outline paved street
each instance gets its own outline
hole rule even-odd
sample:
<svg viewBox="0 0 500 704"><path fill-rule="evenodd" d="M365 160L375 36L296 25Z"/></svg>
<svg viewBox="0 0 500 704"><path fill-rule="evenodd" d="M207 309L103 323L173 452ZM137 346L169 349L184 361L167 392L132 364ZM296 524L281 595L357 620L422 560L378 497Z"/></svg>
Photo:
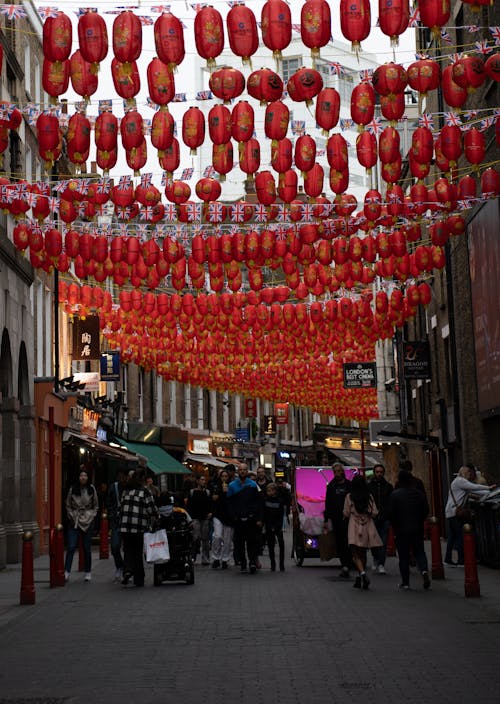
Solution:
<svg viewBox="0 0 500 704"><path fill-rule="evenodd" d="M195 586L168 584L154 589L150 570L145 589L124 588L112 583L113 563L94 556L93 583L84 584L82 575L75 572L66 588L48 589L48 558L36 560L36 606L18 606L20 568L13 566L0 573L0 704L43 704L96 702L152 704L156 702L266 704L277 702L318 704L360 701L415 704L425 702L498 704L497 666L500 637L500 571L480 568L481 599L463 598L463 570L448 568L446 581L434 583L430 592L424 592L415 573L411 592L399 592L396 560L388 559L389 576L372 576L372 589L362 593L338 578L339 568L311 559L300 569L287 560L285 573L270 573L266 555L258 575L241 575L237 567L225 572L197 566Z"/></svg>

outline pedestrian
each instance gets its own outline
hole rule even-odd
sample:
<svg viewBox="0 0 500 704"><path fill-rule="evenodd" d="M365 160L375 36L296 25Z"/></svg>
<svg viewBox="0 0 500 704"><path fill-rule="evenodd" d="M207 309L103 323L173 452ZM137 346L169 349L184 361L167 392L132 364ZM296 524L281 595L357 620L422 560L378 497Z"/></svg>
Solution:
<svg viewBox="0 0 500 704"><path fill-rule="evenodd" d="M389 518L394 530L395 541L399 559L399 566L401 577L400 589L408 591L410 582L410 553L413 552L416 564L422 576L424 589L429 589L430 583L427 558L424 546L424 524L429 512L429 507L425 493L415 487L410 473L403 470L399 472L397 488L392 492L389 502Z"/></svg>
<svg viewBox="0 0 500 704"><path fill-rule="evenodd" d="M362 475L356 475L351 482L350 491L345 498L343 513L348 520L348 542L351 552L353 561L356 567L358 574L353 585L356 588L369 589L370 580L366 574L366 567L367 549L381 547L382 541L378 533L373 519L378 513L376 505L365 479Z"/></svg>
<svg viewBox="0 0 500 704"><path fill-rule="evenodd" d="M84 582L90 582L92 561L91 544L94 523L99 507L97 492L95 488L88 480L88 474L83 465L81 465L78 481L72 484L67 495L65 505L69 523L67 534L67 549L65 561L65 580L69 581L74 553L81 538L84 554Z"/></svg>
<svg viewBox="0 0 500 704"><path fill-rule="evenodd" d="M201 551L201 564L205 566L210 564L210 520L212 516L211 509L211 495L207 485L206 475L202 474L197 477L195 486L189 492L187 499L186 508L193 521L193 537L192 552L193 562L195 563L198 555Z"/></svg>
<svg viewBox="0 0 500 704"><path fill-rule="evenodd" d="M457 509L464 508L468 501L469 497L474 496L478 497L487 495L496 485L485 486L476 482L477 475L474 465L470 464L464 464L459 470L456 476L451 483L445 510L445 515L447 520L448 536L444 563L451 567L464 564L463 529L464 522L457 514ZM453 551L456 550L457 556L457 561L453 561Z"/></svg>
<svg viewBox="0 0 500 704"><path fill-rule="evenodd" d="M160 496L160 491L159 487L156 486L153 481L153 477L149 476L147 476L146 481L146 487L151 493L157 504Z"/></svg>
<svg viewBox="0 0 500 704"><path fill-rule="evenodd" d="M275 546L277 541L279 550L279 567L280 571L285 571L284 558L283 520L284 508L284 497L279 491L276 483L270 482L265 490L263 522L265 527L265 533L271 566L271 571L276 571Z"/></svg>
<svg viewBox="0 0 500 704"><path fill-rule="evenodd" d="M230 514L234 522L234 545L240 566L241 572L247 572L247 558L250 573L254 574L257 569L258 551L258 538L262 522L262 502L259 496L259 490L256 482L248 477L248 466L243 462L238 469L238 477L229 484L227 496Z"/></svg>
<svg viewBox="0 0 500 704"><path fill-rule="evenodd" d="M352 563L351 555L348 544L347 528L348 524L343 512L344 510L345 499L351 488L351 482L346 478L344 467L340 462L335 462L332 468L334 475L332 480L327 485L325 500L324 519L324 532L328 532L330 528L329 524L331 521L331 527L335 536L338 556L341 564L341 569L340 578L350 578L349 570Z"/></svg>
<svg viewBox="0 0 500 704"><path fill-rule="evenodd" d="M411 486L421 491L427 497L425 487L423 481L418 477L413 474L413 464L411 460L408 459L401 462L400 466L400 470L404 471L410 474ZM398 488L398 484L396 484L396 488Z"/></svg>
<svg viewBox="0 0 500 704"><path fill-rule="evenodd" d="M229 474L224 468L219 475L218 482L214 489L212 497L212 516L213 524L212 547L212 568L216 569L220 567L223 569L227 569L232 550L233 536L233 528L229 510L227 497L229 484Z"/></svg>
<svg viewBox="0 0 500 704"><path fill-rule="evenodd" d="M256 471L256 478L255 480L257 484L261 491L263 491L265 496L265 491L267 487L272 481L267 477L265 467L259 466Z"/></svg>
<svg viewBox="0 0 500 704"><path fill-rule="evenodd" d="M372 548L373 564L373 570L379 574L386 574L385 565L388 533L389 529L389 522L387 513L390 496L393 490L393 486L385 479L385 467L381 464L376 464L373 469L374 475L372 479L368 482L368 488L375 502L378 513L374 518L374 522L382 542L382 546L376 548Z"/></svg>
<svg viewBox="0 0 500 704"><path fill-rule="evenodd" d="M106 500L106 505L108 516L110 531L110 546L115 566L115 581L121 581L123 576L122 535L121 537L121 497L125 487L125 474L123 470L118 470L115 481L109 488Z"/></svg>
<svg viewBox="0 0 500 704"><path fill-rule="evenodd" d="M276 481L278 492L282 497L284 505L283 518L283 531L287 530L286 529L286 525L290 522L289 516L291 508L291 488L289 484L284 481L283 477L278 477Z"/></svg>
<svg viewBox="0 0 500 704"><path fill-rule="evenodd" d="M146 476L144 470L138 470L130 474L122 496L121 511L121 530L124 552L124 562L122 584L127 585L132 577L135 587L143 587L145 576L143 557L144 533L151 528L153 523L159 518L159 512L152 494L145 486Z"/></svg>

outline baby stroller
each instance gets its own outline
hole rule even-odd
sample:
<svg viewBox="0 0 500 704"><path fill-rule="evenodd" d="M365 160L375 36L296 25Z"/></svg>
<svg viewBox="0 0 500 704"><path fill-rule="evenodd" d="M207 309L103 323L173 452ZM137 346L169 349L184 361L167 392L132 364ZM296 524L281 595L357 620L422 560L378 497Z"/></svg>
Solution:
<svg viewBox="0 0 500 704"><path fill-rule="evenodd" d="M195 584L194 567L191 556L192 536L191 520L185 509L170 505L160 507L160 518L158 528L167 530L170 558L168 562L154 564L154 586L158 586L167 581L183 581L189 585Z"/></svg>

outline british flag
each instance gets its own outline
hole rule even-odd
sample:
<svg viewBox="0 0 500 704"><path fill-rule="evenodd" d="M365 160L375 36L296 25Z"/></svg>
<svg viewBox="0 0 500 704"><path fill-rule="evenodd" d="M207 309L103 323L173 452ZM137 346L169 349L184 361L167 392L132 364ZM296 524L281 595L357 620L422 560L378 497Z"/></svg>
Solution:
<svg viewBox="0 0 500 704"><path fill-rule="evenodd" d="M87 13L92 12L98 12L98 8L96 7L80 7L82 8L78 8L75 12L76 16L79 17Z"/></svg>
<svg viewBox="0 0 500 704"><path fill-rule="evenodd" d="M238 223L244 222L245 218L245 203L236 203L231 206L231 212L230 216L231 222L240 222Z"/></svg>
<svg viewBox="0 0 500 704"><path fill-rule="evenodd" d="M199 220L201 216L201 203L194 203L190 202L186 204L186 211L189 221Z"/></svg>
<svg viewBox="0 0 500 704"><path fill-rule="evenodd" d="M412 28L417 27L420 20L420 13L417 5L414 5L411 10L409 16L408 27Z"/></svg>
<svg viewBox="0 0 500 704"><path fill-rule="evenodd" d="M138 19L140 20L141 25L146 26L154 25L153 24L153 19L147 16L142 15L138 15Z"/></svg>
<svg viewBox="0 0 500 704"><path fill-rule="evenodd" d="M292 120L291 127L291 131L293 135L301 135L305 134L305 125L306 125L305 121L297 120Z"/></svg>
<svg viewBox="0 0 500 704"><path fill-rule="evenodd" d="M293 24L292 22L291 26L292 30L300 34L301 32L301 25L299 24Z"/></svg>
<svg viewBox="0 0 500 704"><path fill-rule="evenodd" d="M382 130L382 118L378 116L375 116L372 121L366 125L366 127L367 131L375 135L378 135Z"/></svg>
<svg viewBox="0 0 500 704"><path fill-rule="evenodd" d="M302 206L302 221L308 222L312 221L314 214L314 209L312 205L307 203Z"/></svg>
<svg viewBox="0 0 500 704"><path fill-rule="evenodd" d="M425 127L433 131L434 127L433 115L429 113L423 113L420 117L419 115L418 121L419 127Z"/></svg>
<svg viewBox="0 0 500 704"><path fill-rule="evenodd" d="M79 202L77 208L78 217L81 218L85 216L86 212L86 203L84 202Z"/></svg>
<svg viewBox="0 0 500 704"><path fill-rule="evenodd" d="M185 168L182 172L180 178L182 180L190 180L192 177L194 172L194 168L190 167L189 168Z"/></svg>
<svg viewBox="0 0 500 704"><path fill-rule="evenodd" d="M329 74L331 75L335 75L342 76L345 72L345 70L343 66L338 62L327 62L329 67Z"/></svg>
<svg viewBox="0 0 500 704"><path fill-rule="evenodd" d="M198 101L202 101L209 100L213 98L213 93L209 90L208 90L197 91L195 99Z"/></svg>
<svg viewBox="0 0 500 704"><path fill-rule="evenodd" d="M452 40L451 36L445 28L444 27L441 31L441 39L444 43L449 44L451 45L453 40Z"/></svg>
<svg viewBox="0 0 500 704"><path fill-rule="evenodd" d="M56 183L53 187L53 191L56 193L60 193L66 188L68 184L68 180L61 180Z"/></svg>
<svg viewBox="0 0 500 704"><path fill-rule="evenodd" d="M277 220L280 222L289 222L290 218L289 210L285 204L281 204L279 205L278 206L278 211Z"/></svg>
<svg viewBox="0 0 500 704"><path fill-rule="evenodd" d="M464 118L467 120L471 120L475 119L478 115L478 111L476 110L468 110L463 113Z"/></svg>
<svg viewBox="0 0 500 704"><path fill-rule="evenodd" d="M205 3L193 3L195 4L190 4L190 7L197 13L202 9L208 5Z"/></svg>
<svg viewBox="0 0 500 704"><path fill-rule="evenodd" d="M215 167L214 169L213 165L208 165L204 170L202 175L204 176L202 177L208 178L213 177L213 176L215 173Z"/></svg>
<svg viewBox="0 0 500 704"><path fill-rule="evenodd" d="M41 19L45 20L49 18L54 18L58 16L59 10L56 6L43 6L38 8L38 13Z"/></svg>
<svg viewBox="0 0 500 704"><path fill-rule="evenodd" d="M149 186L152 182L152 178L153 174L151 173L142 173L141 176L140 181L140 185L145 188Z"/></svg>
<svg viewBox="0 0 500 704"><path fill-rule="evenodd" d="M480 131L484 131L494 124L495 124L496 118L492 116L490 116L485 118L480 121L479 126Z"/></svg>
<svg viewBox="0 0 500 704"><path fill-rule="evenodd" d="M475 42L475 46L477 51L482 54L485 55L489 54L492 50L493 47L488 46L488 44L487 40L481 40L483 41Z"/></svg>
<svg viewBox="0 0 500 704"><path fill-rule="evenodd" d="M165 205L165 213L164 218L166 222L175 222L177 219L177 210L175 204L171 203L169 203Z"/></svg>
<svg viewBox="0 0 500 704"><path fill-rule="evenodd" d="M131 176L129 175L125 175L120 177L118 185L118 190L125 190L130 186L131 182Z"/></svg>
<svg viewBox="0 0 500 704"><path fill-rule="evenodd" d="M172 102L186 102L187 98L186 97L186 93L176 93L173 98Z"/></svg>
<svg viewBox="0 0 500 704"><path fill-rule="evenodd" d="M446 125L451 126L462 126L462 122L461 119L459 115L453 112L444 112L443 115Z"/></svg>
<svg viewBox="0 0 500 704"><path fill-rule="evenodd" d="M97 193L101 194L105 194L110 192L111 188L111 179L109 178L102 178L101 180L97 182Z"/></svg>
<svg viewBox="0 0 500 704"><path fill-rule="evenodd" d="M490 32L492 35L493 40L494 38L495 45L500 45L500 27L496 26L498 27L489 27Z"/></svg>
<svg viewBox="0 0 500 704"><path fill-rule="evenodd" d="M267 210L265 205L259 204L255 204L254 209L254 217L256 222L266 222L267 220Z"/></svg>
<svg viewBox="0 0 500 704"><path fill-rule="evenodd" d="M153 215L153 210L152 206L145 206L140 209L139 217L141 221L147 220L145 221L150 221ZM147 227L147 225L137 225L137 228L142 227Z"/></svg>
<svg viewBox="0 0 500 704"><path fill-rule="evenodd" d="M360 81L363 82L371 81L373 74L374 70L372 69L364 69L359 72Z"/></svg>
<svg viewBox="0 0 500 704"><path fill-rule="evenodd" d="M170 12L171 8L171 5L153 5L155 6L151 6L151 11L160 14L166 12Z"/></svg>
<svg viewBox="0 0 500 704"><path fill-rule="evenodd" d="M224 218L224 205L218 202L210 202L208 208L209 220L212 222L222 222Z"/></svg>
<svg viewBox="0 0 500 704"><path fill-rule="evenodd" d="M30 208L36 206L37 203L39 198L43 196L40 196L35 193L29 192L28 192L26 195L25 200L27 204Z"/></svg>
<svg viewBox="0 0 500 704"><path fill-rule="evenodd" d="M99 100L98 103L98 111L100 115L102 112L111 111L112 111L112 100L108 99L106 100Z"/></svg>
<svg viewBox="0 0 500 704"><path fill-rule="evenodd" d="M59 212L59 198L55 197L49 197L48 200L49 210L51 213L55 213Z"/></svg>
<svg viewBox="0 0 500 704"><path fill-rule="evenodd" d="M27 14L23 7L19 5L9 4L0 5L0 13L5 15L9 21L20 19L27 17Z"/></svg>

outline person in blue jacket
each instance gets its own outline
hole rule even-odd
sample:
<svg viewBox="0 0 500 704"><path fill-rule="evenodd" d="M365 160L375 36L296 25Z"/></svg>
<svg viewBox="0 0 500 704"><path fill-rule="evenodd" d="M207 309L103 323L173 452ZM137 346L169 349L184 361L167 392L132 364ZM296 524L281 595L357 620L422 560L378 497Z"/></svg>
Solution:
<svg viewBox="0 0 500 704"><path fill-rule="evenodd" d="M238 477L228 484L227 499L229 513L234 523L234 533L233 542L240 564L241 572L247 572L247 561L251 575L256 572L257 566L260 529L262 525L262 518L263 504L259 495L259 489L255 481L248 477L248 468L247 464L240 464L238 471Z"/></svg>

